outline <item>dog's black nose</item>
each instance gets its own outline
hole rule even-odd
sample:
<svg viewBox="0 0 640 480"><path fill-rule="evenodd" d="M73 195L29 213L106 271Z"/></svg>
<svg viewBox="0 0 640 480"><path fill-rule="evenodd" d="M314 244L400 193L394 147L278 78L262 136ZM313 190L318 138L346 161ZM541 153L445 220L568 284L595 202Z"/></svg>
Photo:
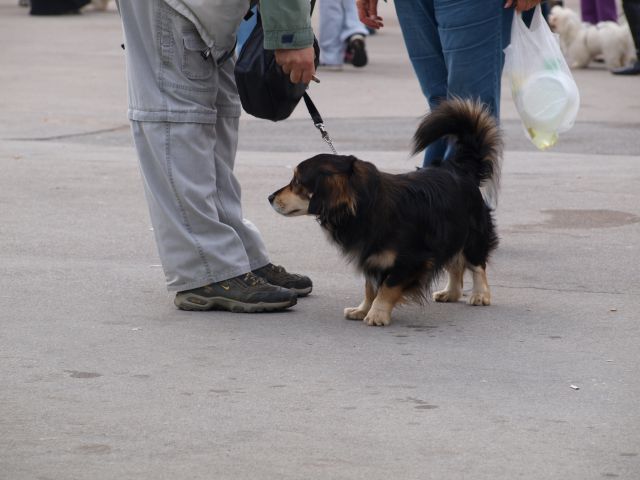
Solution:
<svg viewBox="0 0 640 480"><path fill-rule="evenodd" d="M269 201L272 205L276 195L275 194L274 192L273 194L271 194L268 198Z"/></svg>

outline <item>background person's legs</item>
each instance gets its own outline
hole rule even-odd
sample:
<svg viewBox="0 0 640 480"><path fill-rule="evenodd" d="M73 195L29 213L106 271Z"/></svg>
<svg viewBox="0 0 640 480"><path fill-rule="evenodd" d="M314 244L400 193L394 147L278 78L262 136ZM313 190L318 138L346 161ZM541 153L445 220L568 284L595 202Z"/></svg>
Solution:
<svg viewBox="0 0 640 480"><path fill-rule="evenodd" d="M488 106L493 116L499 118L502 68L504 64L504 49L509 43L513 9L503 9L503 0L490 0L483 2L468 0L452 3L439 0L435 0L435 10L448 76L448 97L455 96L463 98L477 99Z"/></svg>
<svg viewBox="0 0 640 480"><path fill-rule="evenodd" d="M581 15L582 21L587 22L591 24L596 24L598 21L598 14L596 4L596 0L580 0L580 5Z"/></svg>
<svg viewBox="0 0 640 480"><path fill-rule="evenodd" d="M408 54L424 95L432 111L447 95L447 72L435 18L434 5L433 0L396 0L394 3ZM427 166L435 161L443 159L447 148L447 143L443 138L426 147L423 166Z"/></svg>
<svg viewBox="0 0 640 480"><path fill-rule="evenodd" d="M366 28L359 20L355 2L352 0L323 0L319 2L319 12L320 16L318 41L320 48L320 63L327 66L334 66L343 65L345 58L345 52L349 38L355 35L360 35L364 38L368 33Z"/></svg>
<svg viewBox="0 0 640 480"><path fill-rule="evenodd" d="M368 32L365 25L360 22L356 6L355 1L351 0L340 0L344 14L344 19L342 29L340 36L343 44L353 35L359 35L366 36Z"/></svg>
<svg viewBox="0 0 640 480"><path fill-rule="evenodd" d="M339 66L343 64L344 58L344 41L341 37L345 15L342 0L321 0L319 3L319 28L318 39L320 50L320 62L322 65L335 66Z"/></svg>
<svg viewBox="0 0 640 480"><path fill-rule="evenodd" d="M633 64L613 71L614 74L623 75L640 75L640 0L623 0L623 8L631 33L636 51L637 60Z"/></svg>
<svg viewBox="0 0 640 480"><path fill-rule="evenodd" d="M580 4L582 21L592 24L596 24L603 21L612 21L617 22L618 18L615 0L581 0Z"/></svg>
<svg viewBox="0 0 640 480"><path fill-rule="evenodd" d="M596 3L598 14L599 22L605 21L609 21L618 22L618 15L615 0L597 0Z"/></svg>
<svg viewBox="0 0 640 480"><path fill-rule="evenodd" d="M431 109L435 108L442 99L454 96L477 99L487 104L493 115L499 118L499 106L502 68L504 63L504 49L509 43L513 9L504 9L502 0L492 0L485 2L466 0L451 3L440 0L396 0L396 9L409 55L423 92L427 98ZM449 158L453 151L442 139L431 144L425 151L424 166L431 164L434 160Z"/></svg>
<svg viewBox="0 0 640 480"><path fill-rule="evenodd" d="M355 2L352 0L341 0L344 8L344 23L341 37L345 50L344 57L344 61L351 64L355 67L364 67L368 62L368 57L366 52L365 41L368 31L365 25L360 22Z"/></svg>

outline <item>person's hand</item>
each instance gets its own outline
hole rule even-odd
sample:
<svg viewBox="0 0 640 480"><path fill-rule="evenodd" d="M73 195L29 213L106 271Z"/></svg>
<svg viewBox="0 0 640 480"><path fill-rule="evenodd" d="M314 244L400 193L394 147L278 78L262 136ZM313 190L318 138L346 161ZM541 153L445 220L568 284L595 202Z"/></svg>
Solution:
<svg viewBox="0 0 640 480"><path fill-rule="evenodd" d="M509 8L515 5L516 10L519 12L526 11L531 9L538 5L543 0L506 0L504 8Z"/></svg>
<svg viewBox="0 0 640 480"><path fill-rule="evenodd" d="M384 26L382 17L378 16L377 11L377 6L378 0L356 0L356 4L360 21L367 26L374 29L378 29Z"/></svg>
<svg viewBox="0 0 640 480"><path fill-rule="evenodd" d="M315 67L314 63L315 57L315 49L311 46L300 49L279 49L275 50L275 57L276 61L282 68L285 74L289 74L292 83L301 83L308 84L315 73Z"/></svg>

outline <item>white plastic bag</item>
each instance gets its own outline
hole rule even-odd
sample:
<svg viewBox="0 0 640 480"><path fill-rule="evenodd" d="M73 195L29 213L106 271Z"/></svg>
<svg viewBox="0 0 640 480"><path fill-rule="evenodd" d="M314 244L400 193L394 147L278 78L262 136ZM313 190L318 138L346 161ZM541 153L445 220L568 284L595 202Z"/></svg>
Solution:
<svg viewBox="0 0 640 480"><path fill-rule="evenodd" d="M551 31L543 17L539 4L535 10L530 28L526 26L519 14L515 13L512 26L511 43L505 50L505 71L511 86L512 95L517 110L521 118L526 134L535 146L542 150L551 147L557 142L558 134L567 131L573 126L580 104L578 88L561 51L557 37Z"/></svg>

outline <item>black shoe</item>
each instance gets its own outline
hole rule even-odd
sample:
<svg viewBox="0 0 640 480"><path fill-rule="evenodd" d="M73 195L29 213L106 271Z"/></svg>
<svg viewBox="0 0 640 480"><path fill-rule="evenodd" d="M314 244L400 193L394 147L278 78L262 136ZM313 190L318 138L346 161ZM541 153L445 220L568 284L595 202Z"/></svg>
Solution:
<svg viewBox="0 0 640 480"><path fill-rule="evenodd" d="M616 69L615 69L610 72L616 75L639 75L640 73L640 60L638 61L637 61L633 64L629 66Z"/></svg>
<svg viewBox="0 0 640 480"><path fill-rule="evenodd" d="M176 293L174 304L181 310L201 311L214 310L225 310L237 313L254 313L280 310L288 308L296 304L297 296L294 291L269 284L261 277L250 272L243 275L197 288Z"/></svg>
<svg viewBox="0 0 640 480"><path fill-rule="evenodd" d="M287 272L283 267L274 265L270 263L265 266L253 271L253 273L261 277L270 284L285 288L293 291L300 297L308 295L312 290L312 282L308 277Z"/></svg>
<svg viewBox="0 0 640 480"><path fill-rule="evenodd" d="M355 67L364 67L368 63L368 59L365 46L365 39L364 35L358 34L350 36L347 42L347 47L345 55L345 62L350 63Z"/></svg>

